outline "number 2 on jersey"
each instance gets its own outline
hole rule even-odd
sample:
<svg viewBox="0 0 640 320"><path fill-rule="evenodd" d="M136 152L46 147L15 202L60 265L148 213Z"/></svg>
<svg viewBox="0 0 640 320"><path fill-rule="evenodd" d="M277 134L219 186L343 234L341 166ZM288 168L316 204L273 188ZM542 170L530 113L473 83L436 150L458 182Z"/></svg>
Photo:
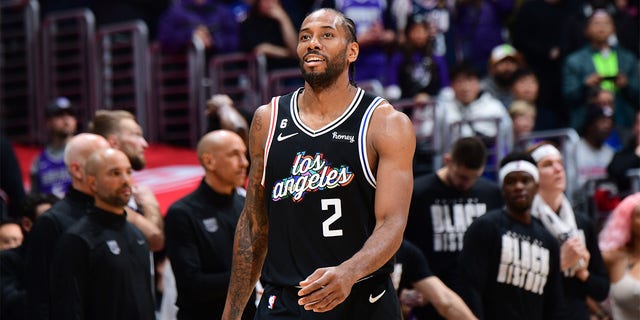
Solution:
<svg viewBox="0 0 640 320"><path fill-rule="evenodd" d="M343 235L342 229L331 229L330 227L332 223L336 221L342 216L340 199L335 198L333 199L322 199L321 202L322 210L325 211L329 210L329 206L334 208L334 213L327 219L322 223L323 237L334 237Z"/></svg>

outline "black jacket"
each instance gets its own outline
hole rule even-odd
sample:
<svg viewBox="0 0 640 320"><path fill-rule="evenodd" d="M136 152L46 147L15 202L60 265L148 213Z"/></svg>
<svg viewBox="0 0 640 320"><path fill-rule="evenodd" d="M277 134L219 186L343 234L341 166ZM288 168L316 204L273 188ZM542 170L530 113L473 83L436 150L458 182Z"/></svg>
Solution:
<svg viewBox="0 0 640 320"><path fill-rule="evenodd" d="M145 238L137 228L126 220L126 213L116 214L93 207L59 239L52 262L51 295L51 320L69 320L76 319L99 320L155 320L151 273L151 255Z"/></svg>
<svg viewBox="0 0 640 320"><path fill-rule="evenodd" d="M235 193L229 196L216 193L203 180L196 190L173 204L168 211L165 225L166 249L175 277L178 296L176 304L179 308L178 319L219 319L223 313L230 276L234 236L237 222L244 205L245 197ZM252 320L255 307L251 298L243 315Z"/></svg>
<svg viewBox="0 0 640 320"><path fill-rule="evenodd" d="M82 217L86 215L87 208L93 204L93 197L83 193L71 187L63 200L57 202L44 214L37 218L28 238L25 266L25 273L30 276L25 278L25 286L27 295L28 319L37 320L49 319L50 309L49 283L51 262L57 242L62 234L72 225Z"/></svg>

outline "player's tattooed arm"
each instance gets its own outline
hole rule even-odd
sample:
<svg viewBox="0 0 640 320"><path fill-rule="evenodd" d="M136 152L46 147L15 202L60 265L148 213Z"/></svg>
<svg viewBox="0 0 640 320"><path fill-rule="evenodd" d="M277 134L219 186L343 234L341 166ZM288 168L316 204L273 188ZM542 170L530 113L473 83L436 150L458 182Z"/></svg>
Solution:
<svg viewBox="0 0 640 320"><path fill-rule="evenodd" d="M241 319L242 313L260 274L267 250L268 221L266 211L266 204L264 194L264 189L261 184L264 161L264 148L269 126L269 111L268 105L260 107L256 112L250 129L249 142L249 149L251 160L251 168L249 174L246 203L239 219L235 234L234 249L231 276L223 319Z"/></svg>

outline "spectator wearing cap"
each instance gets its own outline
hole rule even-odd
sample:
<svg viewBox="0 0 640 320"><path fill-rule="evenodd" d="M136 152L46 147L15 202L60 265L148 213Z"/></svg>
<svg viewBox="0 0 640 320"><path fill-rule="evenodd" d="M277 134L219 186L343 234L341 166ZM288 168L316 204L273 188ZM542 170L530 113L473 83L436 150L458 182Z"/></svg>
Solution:
<svg viewBox="0 0 640 320"><path fill-rule="evenodd" d="M77 127L77 119L75 115L75 110L70 101L64 97L58 97L49 104L46 109L46 125L49 140L43 151L35 158L30 169L31 185L31 193L35 194L39 193L48 194L52 194L60 198L64 197L67 189L72 182L64 162L64 150L68 140L75 134Z"/></svg>
<svg viewBox="0 0 640 320"><path fill-rule="evenodd" d="M484 91L489 93L495 98L499 100L505 107L509 107L513 99L513 95L511 89L513 81L513 75L518 69L524 66L524 61L521 54L512 46L508 44L502 44L493 48L488 63L488 74L481 82L481 87Z"/></svg>
<svg viewBox="0 0 640 320"><path fill-rule="evenodd" d="M583 187L588 180L607 177L606 168L613 157L615 150L605 142L613 131L613 109L609 106L600 106L592 103L588 108L584 125L581 131L581 137L576 147L576 162L578 186Z"/></svg>

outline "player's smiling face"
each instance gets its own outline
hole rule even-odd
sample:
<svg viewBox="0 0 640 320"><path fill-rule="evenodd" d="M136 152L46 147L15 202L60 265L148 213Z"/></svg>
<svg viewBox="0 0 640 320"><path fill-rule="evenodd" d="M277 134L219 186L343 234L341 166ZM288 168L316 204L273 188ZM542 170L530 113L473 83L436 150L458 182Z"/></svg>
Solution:
<svg viewBox="0 0 640 320"><path fill-rule="evenodd" d="M325 87L334 82L343 72L347 72L348 63L354 62L357 56L357 43L348 41L346 32L345 21L338 15L334 12L329 10L321 10L310 15L306 18L301 27L298 41L297 52L300 62L300 66L305 79L312 87Z"/></svg>

